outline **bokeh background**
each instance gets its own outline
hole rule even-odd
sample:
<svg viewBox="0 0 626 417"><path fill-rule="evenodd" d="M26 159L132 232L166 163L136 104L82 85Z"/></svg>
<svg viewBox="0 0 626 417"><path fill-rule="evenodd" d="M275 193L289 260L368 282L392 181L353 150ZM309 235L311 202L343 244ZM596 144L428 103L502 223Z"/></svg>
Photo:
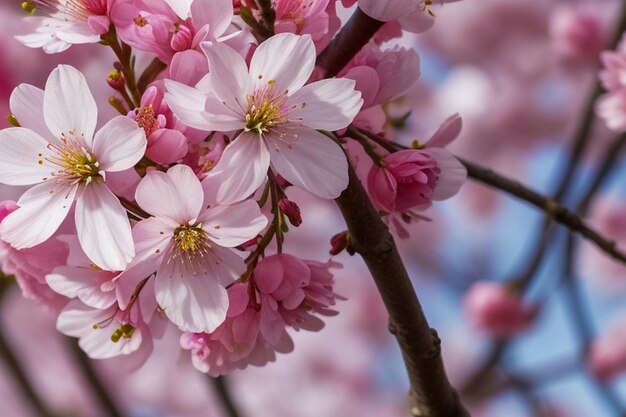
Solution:
<svg viewBox="0 0 626 417"><path fill-rule="evenodd" d="M614 363L616 377L601 383L589 370L587 355L590 343L602 336L626 357L626 270L583 241L575 253L575 283L565 280L566 231L558 228L523 299L538 310L531 328L506 343L490 376L471 388L466 383L499 344L474 325L464 305L464 296L476 281L506 282L525 273L537 248L545 216L534 207L470 180L455 198L435 205L422 214L432 220L409 224L410 238L398 242L431 325L440 332L446 367L454 386L467 388L465 400L475 417L531 416L612 417L626 414L626 378L619 377L620 366L626 368L626 359ZM401 142L428 138L450 114L460 113L465 128L450 149L458 155L491 168L547 194L553 192L570 151L571 138L600 69L599 52L607 48L620 2L616 0L559 1L531 0L466 0L443 7L432 30L418 36L408 35L397 42L417 49L421 59L421 78L406 96L389 103L388 112L400 116L410 111L406 126L395 133ZM262 368L251 367L228 376L227 381L243 417L295 417L406 416L408 384L398 348L387 331L386 314L373 283L360 259L343 253L334 258L345 266L336 272L336 292L346 298L335 306L340 314L327 320L321 333L294 333L295 351ZM67 339L55 331L56 313L27 299L16 286L6 291L0 306L0 334L25 371L30 384L56 416L106 417L77 364ZM139 371L128 372L122 359L96 362L96 370L113 398L130 417L221 417L223 412L208 377L192 368L188 352L180 352L177 334L171 332L156 346L154 354ZM101 122L116 113L105 102L112 92L104 80L115 56L99 45L75 46L65 53L51 56L22 46L12 36L28 32L18 0L0 0L0 126L7 127L9 93L21 82L43 87L50 70L60 63L69 63L84 72L99 103ZM286 237L290 253L307 259L328 260L329 237L346 228L334 203L317 201L296 190L289 193L299 203L304 223ZM588 217L589 222L626 247L626 167L620 161L594 199ZM598 120L594 123L593 136L565 201L574 205L598 168L598 162L614 135ZM0 417L36 417L4 360L0 360ZM1 186L0 199L18 199L21 189Z"/></svg>

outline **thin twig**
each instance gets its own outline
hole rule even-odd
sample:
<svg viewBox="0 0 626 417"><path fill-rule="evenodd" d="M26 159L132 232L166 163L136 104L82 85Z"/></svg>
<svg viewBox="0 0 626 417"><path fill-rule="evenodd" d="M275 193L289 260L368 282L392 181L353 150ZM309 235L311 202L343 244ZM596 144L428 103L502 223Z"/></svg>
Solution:
<svg viewBox="0 0 626 417"><path fill-rule="evenodd" d="M375 210L353 169L349 167L349 184L347 188L336 201L346 222L354 250L362 256L378 288L389 315L389 329L395 336L401 350L410 381L411 414L415 416L442 417L465 417L469 416L449 382L444 369L441 355L440 340L435 330L430 328L393 238Z"/></svg>
<svg viewBox="0 0 626 417"><path fill-rule="evenodd" d="M225 412L227 417L240 417L241 415L238 410L229 391L226 378L223 376L216 377L209 377L211 383L218 397Z"/></svg>
<svg viewBox="0 0 626 417"><path fill-rule="evenodd" d="M595 230L591 228L576 214L570 210L562 206L552 198L543 195L531 189L516 181L505 177L489 169L480 166L476 164L459 158L468 171L468 176L479 181L517 197L543 210L552 217L553 220L567 227L572 231L580 234L612 257L622 262L626 262L626 253L617 249L615 241L607 239Z"/></svg>
<svg viewBox="0 0 626 417"><path fill-rule="evenodd" d="M103 410L107 413L109 417L123 417L124 415L120 410L117 405L111 397L109 393L96 373L90 358L83 352L76 342L76 339L68 337L67 339L67 343L78 367L87 381L91 390L97 398Z"/></svg>

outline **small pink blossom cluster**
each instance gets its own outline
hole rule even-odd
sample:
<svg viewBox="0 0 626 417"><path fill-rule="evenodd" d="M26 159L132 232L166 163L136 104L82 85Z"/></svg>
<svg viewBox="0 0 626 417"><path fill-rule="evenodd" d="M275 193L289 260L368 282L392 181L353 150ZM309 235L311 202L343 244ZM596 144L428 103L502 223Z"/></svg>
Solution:
<svg viewBox="0 0 626 417"><path fill-rule="evenodd" d="M144 361L168 325L176 328L197 369L215 376L250 364L261 365L294 348L287 329L318 331L325 325L319 316L334 316L333 268L339 263L299 259L282 251L288 231L304 222L297 203L288 197L285 189L294 186L323 199L336 199L349 185L349 161L367 157L355 166L367 183L372 202L384 215L408 213L455 194L466 177L464 167L443 147L458 135L462 121L456 115L447 120L428 143L390 149L375 142L393 143L385 132L388 121L383 105L404 93L419 77L419 58L413 50L383 47L382 40L401 35L385 28L334 78L322 77L322 69L315 70L317 55L325 50L340 27L334 0L277 0L271 3L276 17L268 24L261 6L255 2L223 0L32 0L23 3L36 25L35 32L16 37L25 45L56 54L75 44L99 42L111 48L117 59L105 80L114 92L108 101L120 114L97 128L99 109L83 74L69 65L59 65L50 75L43 90L25 83L14 89L10 101L12 127L0 131L0 184L31 187L16 202L0 203L0 264L4 273L14 275L26 295L59 308L58 330L79 339L80 346L93 358L133 355ZM410 9L432 23L431 1ZM137 51L153 59L140 73L134 56ZM364 146L354 151L354 142Z"/></svg>
<svg viewBox="0 0 626 417"><path fill-rule="evenodd" d="M603 68L600 72L599 76L606 93L600 97L596 103L596 113L605 123L608 128L616 132L626 132L626 41L623 37L615 51L606 51L601 54L601 59L603 64Z"/></svg>

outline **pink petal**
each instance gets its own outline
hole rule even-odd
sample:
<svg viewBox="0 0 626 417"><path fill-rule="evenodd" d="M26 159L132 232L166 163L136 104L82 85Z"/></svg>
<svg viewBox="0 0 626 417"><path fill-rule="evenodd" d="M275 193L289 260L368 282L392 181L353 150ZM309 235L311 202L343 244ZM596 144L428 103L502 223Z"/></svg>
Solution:
<svg viewBox="0 0 626 417"><path fill-rule="evenodd" d="M202 77L208 73L208 65L206 57L198 51L194 50L187 50L176 53L173 57L169 69L170 79L188 85L195 85Z"/></svg>
<svg viewBox="0 0 626 417"><path fill-rule="evenodd" d="M191 6L191 15L195 27L198 28L209 25L209 37L215 39L224 34L230 25L233 18L233 4L232 0L194 0Z"/></svg>
<svg viewBox="0 0 626 417"><path fill-rule="evenodd" d="M445 120L431 138L425 145L426 148L432 148L436 147L443 148L449 144L460 134L462 127L462 119L458 113L456 113Z"/></svg>
<svg viewBox="0 0 626 417"><path fill-rule="evenodd" d="M44 117L46 124L54 137L59 137L63 134L70 135L70 131L75 132L76 136L84 138L86 145L90 146L96 126L98 112L96 104L82 73L73 67L66 65L59 65L50 75L47 81L44 94Z"/></svg>
<svg viewBox="0 0 626 417"><path fill-rule="evenodd" d="M125 210L117 198L104 183L96 181L85 186L82 194L77 199L75 214L76 228L81 246L86 255L100 268L113 271L122 271L135 255L134 246L129 221Z"/></svg>
<svg viewBox="0 0 626 417"><path fill-rule="evenodd" d="M291 183L321 198L330 199L337 198L348 185L348 167L346 158L342 149L330 139L314 130L307 128L299 128L293 127L266 138L269 143L267 147L271 153L271 163L278 173Z"/></svg>
<svg viewBox="0 0 626 417"><path fill-rule="evenodd" d="M436 159L441 172L431 200L444 200L454 196L465 182L467 178L467 170L451 153L441 148L432 148L423 150Z"/></svg>
<svg viewBox="0 0 626 417"><path fill-rule="evenodd" d="M100 288L101 281L99 278L107 272L84 268L77 268L61 266L54 269L53 273L46 276L46 281L51 288L56 292L69 298L74 298L78 297L82 302L91 307L101 309L105 309L111 306L115 301L115 292L111 291L107 292L103 292Z"/></svg>
<svg viewBox="0 0 626 417"><path fill-rule="evenodd" d="M146 151L146 156L152 160L160 164L171 164L183 158L188 152L188 147L187 138L180 131L172 129L159 129L150 135L149 145Z"/></svg>
<svg viewBox="0 0 626 417"><path fill-rule="evenodd" d="M273 81L275 90L280 93L285 92L294 93L304 85L311 75L314 67L316 57L315 48L310 35L299 36L291 33L282 33L273 36L259 45L254 54L250 63L250 77L256 88Z"/></svg>
<svg viewBox="0 0 626 417"><path fill-rule="evenodd" d="M290 122L298 123L313 129L337 130L347 127L357 115L363 104L360 91L355 90L356 81L348 79L329 79L315 82L305 86L290 97L287 102L287 106L296 108L289 115Z"/></svg>
<svg viewBox="0 0 626 417"><path fill-rule="evenodd" d="M203 224L203 228L214 242L223 247L234 247L243 244L254 237L265 228L268 222L267 218L262 214L258 205L255 201L248 200L229 206L215 206L210 208L199 217Z"/></svg>
<svg viewBox="0 0 626 417"><path fill-rule="evenodd" d="M194 0L164 0L171 8L177 15L179 17L183 20L187 19L189 15L190 10L192 3L194 3Z"/></svg>
<svg viewBox="0 0 626 417"><path fill-rule="evenodd" d="M169 319L182 331L211 333L225 320L228 307L228 296L226 290L215 277L207 274L194 275L185 270L181 262L173 261L168 263L164 261L157 273L155 284L155 290L157 301Z"/></svg>
<svg viewBox="0 0 626 417"><path fill-rule="evenodd" d="M27 128L37 133L45 138L49 137L51 134L44 121L43 109L44 91L28 84L21 84L13 90L10 99L10 109L17 119L21 127Z"/></svg>
<svg viewBox="0 0 626 417"><path fill-rule="evenodd" d="M185 224L196 219L200 213L203 203L204 196L200 182L190 167L185 165L176 165L165 173L158 171L151 171L145 176L137 187L136 200L139 205L150 214L160 218L169 219L178 225Z"/></svg>
<svg viewBox="0 0 626 417"><path fill-rule="evenodd" d="M361 65L350 69L344 74L343 78L355 80L355 89L361 92L364 101L363 108L368 108L373 105L378 104L375 100L378 93L380 82L378 74L372 67Z"/></svg>
<svg viewBox="0 0 626 417"><path fill-rule="evenodd" d="M369 16L377 20L385 22L399 19L405 14L418 9L418 0L359 0L358 3L360 9Z"/></svg>
<svg viewBox="0 0 626 417"><path fill-rule="evenodd" d="M29 185L42 182L45 178L50 177L51 172L58 171L59 167L52 164L46 159L51 153L47 147L49 143L35 132L25 128L8 128L0 131L0 145L3 149L0 153L0 182L9 185Z"/></svg>
<svg viewBox="0 0 626 417"><path fill-rule="evenodd" d="M205 193L205 201L209 203L230 204L247 198L261 186L266 177L270 161L270 155L264 142L259 136L252 133L244 132L226 147L218 163L202 182Z"/></svg>
<svg viewBox="0 0 626 417"><path fill-rule="evenodd" d="M121 171L133 167L144 155L147 143L144 130L138 126L136 122L125 116L117 116L104 125L96 134L93 140L92 150L103 171Z"/></svg>
<svg viewBox="0 0 626 417"><path fill-rule="evenodd" d="M64 186L53 180L49 180L34 186L24 193L17 203L21 207L9 215L0 223L0 237L17 249L31 247L45 241L55 232L66 217L74 200L78 186Z"/></svg>

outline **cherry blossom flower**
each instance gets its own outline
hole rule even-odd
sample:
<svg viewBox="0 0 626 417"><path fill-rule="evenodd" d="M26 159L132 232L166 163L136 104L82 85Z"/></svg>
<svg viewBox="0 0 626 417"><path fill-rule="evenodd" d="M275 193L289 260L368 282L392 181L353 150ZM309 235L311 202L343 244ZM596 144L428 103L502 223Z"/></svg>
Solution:
<svg viewBox="0 0 626 417"><path fill-rule="evenodd" d="M455 2L460 0L358 0L359 8L367 15L377 20L385 22L399 20L403 29L411 32L418 33L422 32L430 28L434 23L435 13L433 10L433 6L445 3Z"/></svg>
<svg viewBox="0 0 626 417"><path fill-rule="evenodd" d="M166 100L175 114L187 125L208 131L242 131L226 148L220 161L203 182L209 194L215 194L218 203L227 204L248 197L263 183L270 165L287 181L322 198L336 198L348 184L347 163L344 153L338 145L314 129L336 130L344 128L353 120L362 105L361 94L354 89L354 80L340 79L323 80L304 86L314 69L315 51L310 35L300 36L284 33L272 37L259 46L252 57L249 70L243 58L232 48L216 42L201 44L208 58L210 71L206 84L195 88L166 80Z"/></svg>
<svg viewBox="0 0 626 417"><path fill-rule="evenodd" d="M32 8L42 9L48 16L37 16L30 18L37 21L38 25L34 33L15 37L19 41L31 48L41 48L49 54L62 52L74 44L96 43L100 41L100 35L108 33L110 23L108 15L111 8L112 0L34 0L25 3Z"/></svg>
<svg viewBox="0 0 626 417"><path fill-rule="evenodd" d="M201 185L191 168L185 165L178 165L171 168L165 173L154 171L147 174L137 188L136 199L140 206L154 217L140 221L133 229L137 247L137 262L154 264L156 271L155 284L156 299L168 318L183 331L200 332L211 332L224 321L228 307L228 299L225 287L231 284L245 272L244 261L231 248L242 244L258 234L268 223L255 201L245 201L232 206L212 206L205 203ZM144 267L137 267L143 271Z"/></svg>
<svg viewBox="0 0 626 417"><path fill-rule="evenodd" d="M69 213L72 203L76 199L75 218L77 231L81 246L89 258L100 268L122 271L135 254L128 218L118 199L106 186L106 173L127 170L140 160L146 148L146 138L143 130L127 117L119 116L109 121L94 135L98 110L83 75L73 67L61 65L52 72L43 91L29 85L22 85L15 89L11 98L11 109L23 127L10 128L0 131L0 142L4 150L0 155L0 182L9 185L33 185L17 202L20 208L8 216L0 226L0 237L17 249L33 247L51 237Z"/></svg>

